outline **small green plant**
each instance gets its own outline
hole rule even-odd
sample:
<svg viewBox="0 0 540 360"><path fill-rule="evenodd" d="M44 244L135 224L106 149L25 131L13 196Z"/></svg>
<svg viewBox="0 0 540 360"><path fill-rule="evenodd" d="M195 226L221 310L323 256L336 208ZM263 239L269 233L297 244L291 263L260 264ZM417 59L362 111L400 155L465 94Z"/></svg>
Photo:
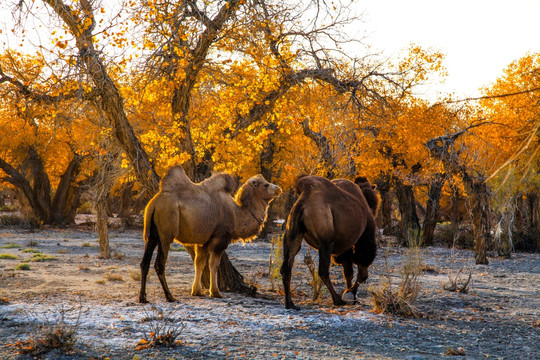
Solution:
<svg viewBox="0 0 540 360"><path fill-rule="evenodd" d="M30 270L30 265L27 263L21 263L17 265L16 265L14 269L17 270Z"/></svg>
<svg viewBox="0 0 540 360"><path fill-rule="evenodd" d="M46 254L41 253L37 253L33 255L31 259L32 262L42 262L47 261L56 260L56 258Z"/></svg>
<svg viewBox="0 0 540 360"><path fill-rule="evenodd" d="M181 334L185 327L182 317L175 315L174 309L169 315L163 310L153 306L151 309L152 313L145 312L146 315L143 321L147 326L143 333L144 337L138 342L136 349L141 350L157 347L167 347L169 348L181 345L181 341L177 339Z"/></svg>
<svg viewBox="0 0 540 360"><path fill-rule="evenodd" d="M7 244L0 247L0 248L9 249L20 248L21 246L11 242Z"/></svg>
<svg viewBox="0 0 540 360"><path fill-rule="evenodd" d="M3 253L1 254L0 255L0 259L6 259L11 260L19 258L15 255L7 253Z"/></svg>
<svg viewBox="0 0 540 360"><path fill-rule="evenodd" d="M22 250L23 253L40 253L40 250L35 248L27 248Z"/></svg>
<svg viewBox="0 0 540 360"><path fill-rule="evenodd" d="M86 242L82 244L81 247L93 247L96 246L90 243Z"/></svg>
<svg viewBox="0 0 540 360"><path fill-rule="evenodd" d="M187 251L183 245L174 243L171 247L170 250L171 251L185 252Z"/></svg>

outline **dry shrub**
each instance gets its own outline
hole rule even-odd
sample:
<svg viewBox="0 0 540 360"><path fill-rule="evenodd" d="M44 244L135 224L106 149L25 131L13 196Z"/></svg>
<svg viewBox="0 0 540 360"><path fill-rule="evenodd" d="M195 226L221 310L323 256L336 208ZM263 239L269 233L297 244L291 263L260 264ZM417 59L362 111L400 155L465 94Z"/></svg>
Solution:
<svg viewBox="0 0 540 360"><path fill-rule="evenodd" d="M75 319L73 323L67 323L67 316L77 310L76 308L68 309L62 308L51 315L46 315L40 316L34 313L28 313L29 322L33 324L31 332L27 340L18 341L14 344L7 345L12 346L18 349L19 353L24 354L30 354L34 356L42 355L51 351L56 350L65 353L72 353L75 349L75 344L77 340L77 333L82 312L82 306L78 306L78 312L75 315Z"/></svg>
<svg viewBox="0 0 540 360"><path fill-rule="evenodd" d="M152 306L151 309L152 313L145 312L146 317L142 320L147 325L144 331L144 336L137 345L136 350L142 350L157 347L173 347L181 345L182 342L178 339L185 327L183 320L180 316L176 315L174 310L168 314L162 309Z"/></svg>
<svg viewBox="0 0 540 360"><path fill-rule="evenodd" d="M276 281L278 284L281 278L280 273L280 269L282 264L283 236L280 234L273 234L270 239L271 243L271 247L269 263L269 278L271 285L271 291L274 291L280 286L276 287Z"/></svg>
<svg viewBox="0 0 540 360"><path fill-rule="evenodd" d="M472 277L472 270L469 270L468 278L464 279L463 274L463 268L459 268L461 269L454 275L451 271L448 276L449 280L447 283L443 284L443 288L448 291L462 293L467 293L469 289L470 282Z"/></svg>
<svg viewBox="0 0 540 360"><path fill-rule="evenodd" d="M412 304L418 298L421 289L418 278L422 268L418 247L413 247L408 249L405 261L402 270L401 281L396 290L392 285L388 263L388 253L385 254L386 262L386 271L387 275L384 277L381 285L377 287L372 287L369 290L373 297L373 307L372 311L376 313L388 313L408 317L417 317L418 313Z"/></svg>
<svg viewBox="0 0 540 360"><path fill-rule="evenodd" d="M318 272L318 268L315 263L312 256L309 248L308 248L303 260L308 269L311 276L309 283L312 289L312 300L317 300L321 294L321 289L323 283L319 276Z"/></svg>
<svg viewBox="0 0 540 360"><path fill-rule="evenodd" d="M459 347L455 348L449 347L446 352L445 355L450 356L466 356L466 352L464 348L463 347Z"/></svg>

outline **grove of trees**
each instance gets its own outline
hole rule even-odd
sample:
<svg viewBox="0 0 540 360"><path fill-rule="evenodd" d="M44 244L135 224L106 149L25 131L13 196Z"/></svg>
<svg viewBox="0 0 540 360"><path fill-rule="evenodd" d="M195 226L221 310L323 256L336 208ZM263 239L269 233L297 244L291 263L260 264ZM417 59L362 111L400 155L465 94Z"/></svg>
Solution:
<svg viewBox="0 0 540 360"><path fill-rule="evenodd" d="M515 60L479 99L454 99L451 94L434 102L418 97L416 87L444 76L443 54L411 45L402 58L388 59L371 53L359 39L349 39L344 28L363 25L338 1L219 0L215 1L95 0L9 1L1 6L13 13L12 26L0 54L0 188L12 191L40 223L62 226L72 223L83 198L90 198L103 224L108 212L126 209L111 209L107 199L114 195L122 199L121 204L148 199L157 192L160 176L172 164L182 164L193 181L200 181L215 171L228 171L243 180L256 173L290 191L297 175L304 173L351 179L360 174L377 184L382 200L380 226L384 232L398 235L404 245L432 245L437 224L444 220L452 224L454 238L469 223L477 263L487 263L487 249L508 257L517 245L532 250L540 249L540 52Z"/></svg>

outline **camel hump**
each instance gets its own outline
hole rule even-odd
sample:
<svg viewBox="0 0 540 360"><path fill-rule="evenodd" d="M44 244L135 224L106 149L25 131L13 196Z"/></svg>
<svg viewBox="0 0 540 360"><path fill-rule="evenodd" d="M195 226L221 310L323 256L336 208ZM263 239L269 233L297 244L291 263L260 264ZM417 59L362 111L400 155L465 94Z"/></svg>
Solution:
<svg viewBox="0 0 540 360"><path fill-rule="evenodd" d="M160 183L160 192L177 192L183 189L192 184L191 180L189 179L184 170L181 166L174 166L169 169L167 173L163 178Z"/></svg>
<svg viewBox="0 0 540 360"><path fill-rule="evenodd" d="M319 176L313 175L302 175L297 178L295 188L296 193L300 195L302 193L310 190L316 188L325 188L332 187L333 184L327 179Z"/></svg>
<svg viewBox="0 0 540 360"><path fill-rule="evenodd" d="M367 178L362 176L358 176L354 181L358 186L361 190L368 203L368 204L371 209L374 216L377 216L379 208L380 202L380 198L378 193L376 190L376 185L371 184Z"/></svg>
<svg viewBox="0 0 540 360"><path fill-rule="evenodd" d="M201 184L205 187L206 191L210 193L218 191L221 192L226 192L233 195L237 187L237 183L233 176L229 174L225 173L214 173L211 177L205 180Z"/></svg>

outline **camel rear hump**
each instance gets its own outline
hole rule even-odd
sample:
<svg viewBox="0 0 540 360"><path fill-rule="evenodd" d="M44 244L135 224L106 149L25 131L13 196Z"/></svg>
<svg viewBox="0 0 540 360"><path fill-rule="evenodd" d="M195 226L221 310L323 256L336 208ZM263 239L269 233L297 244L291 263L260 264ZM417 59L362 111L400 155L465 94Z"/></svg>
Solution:
<svg viewBox="0 0 540 360"><path fill-rule="evenodd" d="M190 179L189 179L184 170L181 166L174 166L169 169L167 173L163 178L160 183L160 188L159 192L166 192L177 193L186 188L194 185Z"/></svg>

